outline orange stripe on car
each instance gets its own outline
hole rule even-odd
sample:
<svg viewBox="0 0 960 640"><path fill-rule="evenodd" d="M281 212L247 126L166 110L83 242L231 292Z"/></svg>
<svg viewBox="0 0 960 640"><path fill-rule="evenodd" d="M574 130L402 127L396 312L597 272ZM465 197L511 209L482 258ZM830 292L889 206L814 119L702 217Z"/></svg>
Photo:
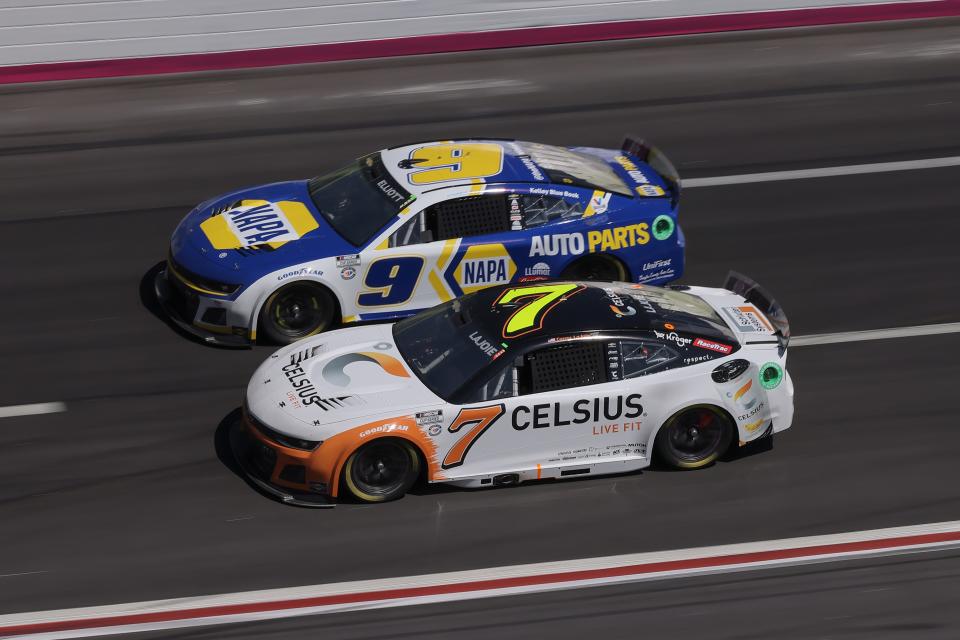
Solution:
<svg viewBox="0 0 960 640"><path fill-rule="evenodd" d="M749 391L752 386L753 381L751 378L748 382L735 392L734 397L734 401L738 400L745 394Z"/></svg>
<svg viewBox="0 0 960 640"><path fill-rule="evenodd" d="M386 354L374 352L358 352L358 355L366 356L375 361L388 373L394 376L401 377L409 377L409 374L400 361L392 356Z"/></svg>
<svg viewBox="0 0 960 640"><path fill-rule="evenodd" d="M757 317L760 321L770 332L774 332L774 328L770 324L766 318L759 310L752 306L742 306L737 308L742 312L753 314Z"/></svg>

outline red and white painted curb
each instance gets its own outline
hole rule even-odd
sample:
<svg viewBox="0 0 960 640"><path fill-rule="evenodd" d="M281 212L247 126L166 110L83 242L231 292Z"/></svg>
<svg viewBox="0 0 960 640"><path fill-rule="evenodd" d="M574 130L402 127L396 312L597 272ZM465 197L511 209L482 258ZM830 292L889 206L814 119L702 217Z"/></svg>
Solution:
<svg viewBox="0 0 960 640"><path fill-rule="evenodd" d="M925 525L660 552L634 554L396 578L184 598L0 616L0 637L74 638L284 618L288 617L436 603L676 578L888 556L960 548L960 520Z"/></svg>
<svg viewBox="0 0 960 640"><path fill-rule="evenodd" d="M960 16L960 0L891 0L862 5L816 7L797 9L702 15L469 32L425 35L372 40L246 50L147 57L31 64L0 67L0 84L267 67L321 62L519 47L722 32Z"/></svg>

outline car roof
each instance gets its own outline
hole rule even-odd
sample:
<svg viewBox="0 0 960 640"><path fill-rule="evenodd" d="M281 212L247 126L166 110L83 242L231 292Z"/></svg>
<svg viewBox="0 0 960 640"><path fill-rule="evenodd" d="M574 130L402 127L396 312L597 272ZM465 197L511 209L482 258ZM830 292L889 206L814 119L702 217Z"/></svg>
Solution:
<svg viewBox="0 0 960 640"><path fill-rule="evenodd" d="M554 182L548 175L548 171L533 159L539 151L542 155L561 154L573 155L568 148L509 139L470 138L450 140L428 141L389 148L380 152L383 163L394 179L412 194L417 195L442 188L483 183L547 185L588 188L605 188L632 197L630 190L610 167L608 184L578 184L573 181ZM452 166L468 154L480 171L465 171L464 177L457 176L455 172L445 172L443 167ZM455 157L444 157L452 151L461 155ZM418 162L416 158L435 158L434 162L422 159ZM614 180L621 188L613 188ZM596 161L607 163L597 156Z"/></svg>
<svg viewBox="0 0 960 640"><path fill-rule="evenodd" d="M738 344L735 335L712 307L700 297L681 291L653 286L618 282L567 281L563 282L544 281L527 284L494 286L462 298L464 312L491 337L506 345L530 341L564 341L597 334L634 334L651 338L651 331L662 334L675 333ZM537 302L551 298L541 315L534 313Z"/></svg>

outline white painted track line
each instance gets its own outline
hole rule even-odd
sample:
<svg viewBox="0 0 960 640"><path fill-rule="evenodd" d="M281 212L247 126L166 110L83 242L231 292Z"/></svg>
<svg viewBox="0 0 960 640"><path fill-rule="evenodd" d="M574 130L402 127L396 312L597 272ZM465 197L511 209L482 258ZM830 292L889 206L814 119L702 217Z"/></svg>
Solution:
<svg viewBox="0 0 960 640"><path fill-rule="evenodd" d="M363 581L327 584L52 611L0 615L0 637L71 638L231 623L298 616L435 603L676 578L889 556L960 548L960 520L903 527L649 553L643 553Z"/></svg>
<svg viewBox="0 0 960 640"><path fill-rule="evenodd" d="M960 322L948 323L870 330L808 335L791 338L790 347L794 347L864 341L935 335L954 333L960 333Z"/></svg>
<svg viewBox="0 0 960 640"><path fill-rule="evenodd" d="M960 156L892 162L826 167L783 171L685 179L681 181L682 188L696 188L805 179L904 171L960 166Z"/></svg>
<svg viewBox="0 0 960 640"><path fill-rule="evenodd" d="M16 405L0 407L0 418L47 414L65 412L67 409L65 402L49 402L43 403Z"/></svg>

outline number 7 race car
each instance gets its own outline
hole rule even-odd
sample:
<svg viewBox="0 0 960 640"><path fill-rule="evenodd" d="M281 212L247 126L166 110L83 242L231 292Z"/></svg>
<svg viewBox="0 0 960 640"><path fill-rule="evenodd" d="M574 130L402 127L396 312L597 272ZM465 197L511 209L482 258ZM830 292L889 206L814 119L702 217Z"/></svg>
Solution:
<svg viewBox="0 0 960 640"><path fill-rule="evenodd" d="M401 497L418 478L471 488L633 471L648 466L653 456L676 468L693 469L710 465L735 441L741 445L790 427L793 415L793 384L784 369L790 330L785 315L773 299L747 278L732 273L724 289L685 287L666 289L639 284L566 281L497 286L446 303L394 324L346 328L281 349L258 368L247 388L244 417L230 432L236 458L254 484L289 503L322 507L343 491L359 501L378 502Z"/></svg>
<svg viewBox="0 0 960 640"><path fill-rule="evenodd" d="M683 270L684 237L676 221L680 188L677 173L663 154L628 137L621 150L567 148L508 140L463 140L422 143L387 149L364 157L338 171L314 179L271 184L221 196L195 207L176 228L165 268L154 281L159 300L174 323L210 342L237 346L250 345L259 336L282 345L325 330L337 323L401 318L444 301L494 285L554 278L621 280L658 284L678 278Z"/></svg>

